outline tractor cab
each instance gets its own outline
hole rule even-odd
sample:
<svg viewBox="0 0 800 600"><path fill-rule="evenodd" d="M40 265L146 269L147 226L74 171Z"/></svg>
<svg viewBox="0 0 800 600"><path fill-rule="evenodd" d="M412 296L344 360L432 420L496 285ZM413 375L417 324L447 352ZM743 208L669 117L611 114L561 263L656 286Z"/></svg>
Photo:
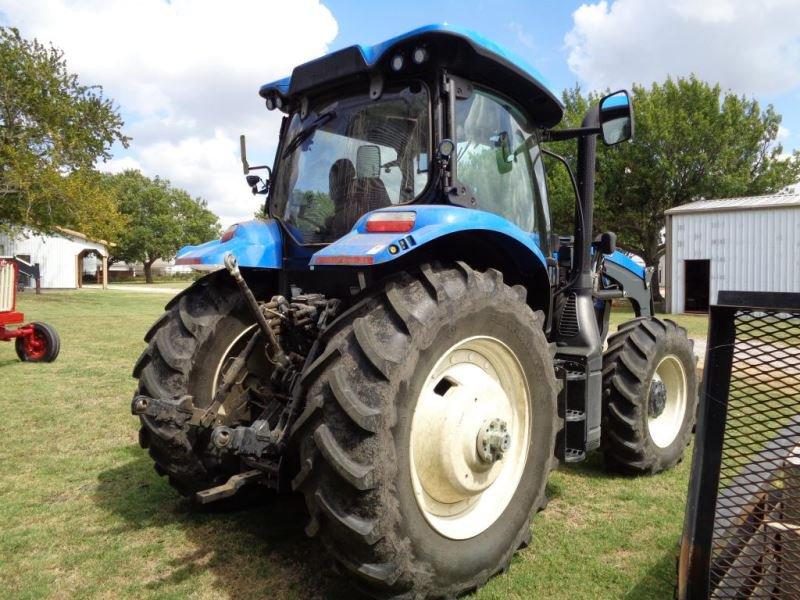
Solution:
<svg viewBox="0 0 800 600"><path fill-rule="evenodd" d="M564 108L536 70L480 36L445 24L423 27L376 46L352 46L295 68L291 77L262 86L260 92L268 107L286 113L270 182L266 212L281 223L294 242L303 245L329 244L346 235L364 214L381 209L418 204L448 204L488 211L510 220L525 233L534 234L545 252L549 223L545 185L536 132L559 122Z"/></svg>

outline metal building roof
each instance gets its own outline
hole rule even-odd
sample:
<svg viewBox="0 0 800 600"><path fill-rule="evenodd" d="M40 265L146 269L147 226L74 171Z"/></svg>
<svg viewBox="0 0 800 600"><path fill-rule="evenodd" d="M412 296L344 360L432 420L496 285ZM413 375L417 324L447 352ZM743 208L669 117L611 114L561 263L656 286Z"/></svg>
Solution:
<svg viewBox="0 0 800 600"><path fill-rule="evenodd" d="M702 200L675 207L664 212L668 215L703 212L732 211L777 208L800 207L800 194L777 194L770 195L730 198L722 199Z"/></svg>

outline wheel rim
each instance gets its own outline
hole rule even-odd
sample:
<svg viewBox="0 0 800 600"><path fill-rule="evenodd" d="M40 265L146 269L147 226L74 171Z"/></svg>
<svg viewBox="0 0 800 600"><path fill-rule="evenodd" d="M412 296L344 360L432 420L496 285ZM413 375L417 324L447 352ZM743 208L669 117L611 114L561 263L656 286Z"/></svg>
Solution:
<svg viewBox="0 0 800 600"><path fill-rule="evenodd" d="M677 437L682 427L687 405L687 383L685 370L680 360L674 355L667 355L657 364L648 392L648 428L651 439L658 447L663 448L669 447Z"/></svg>
<svg viewBox="0 0 800 600"><path fill-rule="evenodd" d="M219 362L216 367L212 381L210 392L210 397L213 398L215 394L223 368L228 359L235 355L234 348L238 352L242 350L246 342L243 338L257 327L257 324L253 324L241 331L239 335L234 338L222 354Z"/></svg>
<svg viewBox="0 0 800 600"><path fill-rule="evenodd" d="M410 468L416 501L427 521L436 531L451 539L468 539L485 531L501 516L513 497L525 468L532 429L530 393L520 362L508 346L493 337L476 336L463 340L443 354L428 375L418 398L412 420L410 438Z"/></svg>
<svg viewBox="0 0 800 600"><path fill-rule="evenodd" d="M48 341L45 335L35 328L32 335L24 337L23 346L24 352L28 360L35 361L41 360L47 352L48 348Z"/></svg>

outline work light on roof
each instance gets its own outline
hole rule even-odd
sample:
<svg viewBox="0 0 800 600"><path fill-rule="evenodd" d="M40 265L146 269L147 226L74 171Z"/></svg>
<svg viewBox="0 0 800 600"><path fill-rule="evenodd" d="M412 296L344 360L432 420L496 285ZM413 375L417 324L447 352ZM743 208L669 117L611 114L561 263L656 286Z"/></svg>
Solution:
<svg viewBox="0 0 800 600"><path fill-rule="evenodd" d="M269 96L266 100L266 106L269 111L273 110L276 108L276 104L275 97L273 96Z"/></svg>
<svg viewBox="0 0 800 600"><path fill-rule="evenodd" d="M419 65L425 62L428 58L428 52L424 47L419 47L414 50L412 55L412 59L415 64Z"/></svg>
<svg viewBox="0 0 800 600"><path fill-rule="evenodd" d="M392 58L391 63L391 67L394 71L398 72L403 68L404 64L404 59L401 54L397 54Z"/></svg>

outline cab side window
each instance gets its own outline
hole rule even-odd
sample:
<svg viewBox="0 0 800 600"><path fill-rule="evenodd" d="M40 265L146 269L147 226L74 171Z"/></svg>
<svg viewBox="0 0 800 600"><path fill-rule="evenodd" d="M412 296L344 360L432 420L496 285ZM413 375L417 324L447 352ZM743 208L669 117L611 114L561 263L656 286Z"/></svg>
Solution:
<svg viewBox="0 0 800 600"><path fill-rule="evenodd" d="M478 208L497 214L509 220L525 231L536 232L547 225L541 222L543 201L544 181L537 183L541 163L536 169L533 164L540 161L537 146L527 147L524 142L532 135L523 128L524 118L505 101L486 92L475 90L469 98L456 101L456 115L457 172L459 181L468 185L478 201Z"/></svg>

